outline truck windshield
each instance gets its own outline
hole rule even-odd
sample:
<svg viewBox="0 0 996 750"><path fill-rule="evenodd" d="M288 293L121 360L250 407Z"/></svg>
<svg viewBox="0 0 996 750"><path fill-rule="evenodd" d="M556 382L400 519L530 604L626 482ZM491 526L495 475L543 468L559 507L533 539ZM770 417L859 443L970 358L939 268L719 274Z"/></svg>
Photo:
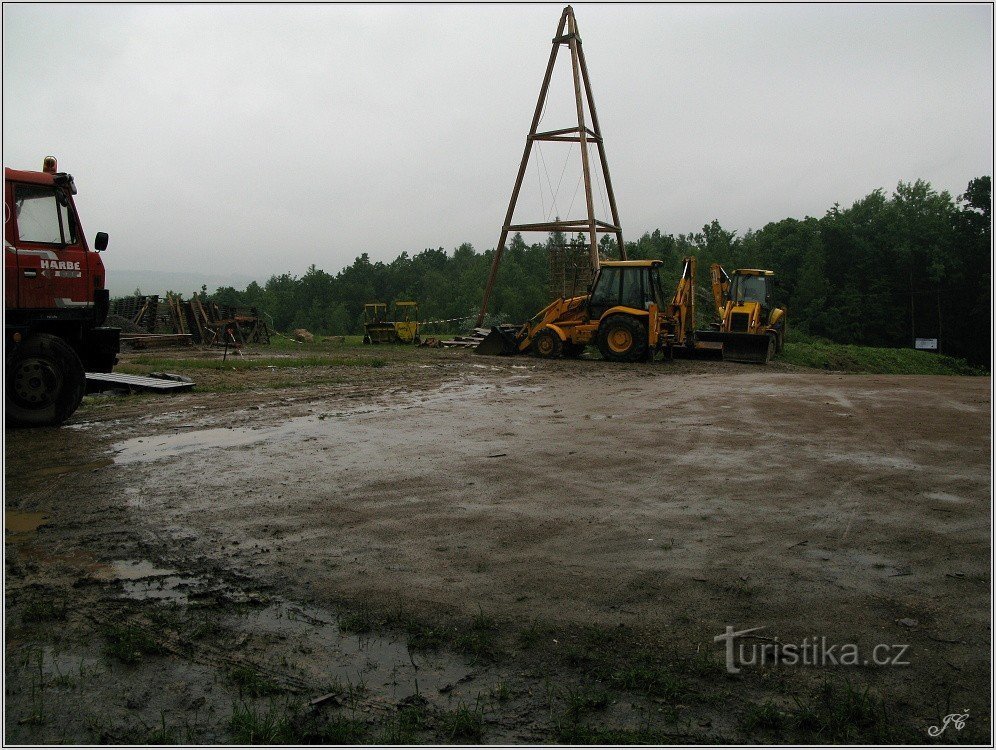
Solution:
<svg viewBox="0 0 996 750"><path fill-rule="evenodd" d="M65 245L74 244L76 240L76 230L68 204L68 199L62 189L38 185L18 185L15 190L15 204L18 235L19 239L28 242Z"/></svg>
<svg viewBox="0 0 996 750"><path fill-rule="evenodd" d="M751 301L759 303L763 305L767 303L767 283L765 277L758 276L736 275L733 279L730 298L736 303Z"/></svg>

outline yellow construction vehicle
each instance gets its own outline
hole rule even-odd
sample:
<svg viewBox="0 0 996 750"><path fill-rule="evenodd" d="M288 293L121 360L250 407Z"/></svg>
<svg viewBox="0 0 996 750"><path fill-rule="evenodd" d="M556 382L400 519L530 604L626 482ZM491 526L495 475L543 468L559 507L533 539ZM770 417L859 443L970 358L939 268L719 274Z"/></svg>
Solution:
<svg viewBox="0 0 996 750"><path fill-rule="evenodd" d="M363 344L400 343L419 343L419 336L418 303L413 301L396 301L394 305L394 320L388 320L388 307L386 303L368 303L364 305L364 324L365 334L363 340Z"/></svg>
<svg viewBox="0 0 996 750"><path fill-rule="evenodd" d="M394 319L393 323L397 339L400 343L419 343L419 326L418 303L413 301L396 301L394 307Z"/></svg>
<svg viewBox="0 0 996 750"><path fill-rule="evenodd" d="M759 363L767 363L771 356L782 351L787 322L787 309L773 304L773 293L776 282L774 271L758 269L739 269L734 271L732 277L718 264L711 264L711 276L713 296L720 322L713 324L713 330L697 331L696 338L700 341L722 343L723 360Z"/></svg>
<svg viewBox="0 0 996 750"><path fill-rule="evenodd" d="M510 354L531 352L541 358L579 357L589 344L596 344L604 359L612 361L632 361L650 359L660 350L669 355L675 346L693 347L695 322L694 299L695 257L685 257L677 289L670 298L665 296L660 279L661 260L610 261L602 262L593 281L590 294L555 300L518 329L494 328L475 351L481 354Z"/></svg>

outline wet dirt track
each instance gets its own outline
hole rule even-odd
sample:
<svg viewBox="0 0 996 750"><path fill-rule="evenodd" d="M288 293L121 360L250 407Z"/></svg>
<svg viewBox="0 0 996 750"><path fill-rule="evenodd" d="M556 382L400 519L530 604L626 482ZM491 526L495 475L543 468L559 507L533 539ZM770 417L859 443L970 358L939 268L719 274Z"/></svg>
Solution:
<svg viewBox="0 0 996 750"><path fill-rule="evenodd" d="M442 702L469 701L503 680L529 691L517 664L487 666L444 651L412 657L402 638L383 634L364 643L335 626L337 613L358 608L456 621L486 615L513 629L537 620L567 627L624 626L645 634L662 650L707 643L726 626L757 627L790 643L815 634L843 644L910 643L908 668L861 670L862 680L884 695L911 725L936 721L947 701L970 701L975 730L988 732L989 590L989 379L850 375L689 362L630 367L588 361L546 363L426 353L381 369L360 384L244 393L233 410L218 393L93 402L60 431L7 432L8 599L19 606L50 589L83 607L102 628L121 604L244 607L236 649L309 696L335 678L367 683L366 709L428 691ZM58 645L42 644L41 668L31 666L37 635L8 619L7 664L21 664L8 695L8 741L47 737L44 722L23 721L38 711L31 673L61 659ZM204 698L191 740L223 738L207 715L226 715L240 692L222 682L205 691L202 670L231 661L232 647L223 638L186 654L174 680ZM545 738L534 706L526 699L490 719L484 741ZM148 725L166 707L161 698L124 696L104 737L114 742L133 713ZM131 671L107 666L96 686L126 676L124 693L166 678L145 660ZM709 713L707 739L738 739L720 709ZM275 664L289 639L303 643L297 664ZM79 742L83 721L54 723ZM64 643L70 662L101 661ZM72 698L85 713L88 699Z"/></svg>

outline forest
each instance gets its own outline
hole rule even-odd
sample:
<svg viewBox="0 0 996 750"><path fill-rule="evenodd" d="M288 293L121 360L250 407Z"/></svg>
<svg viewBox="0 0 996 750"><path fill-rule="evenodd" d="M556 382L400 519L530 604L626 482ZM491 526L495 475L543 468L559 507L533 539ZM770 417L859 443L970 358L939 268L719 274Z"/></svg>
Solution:
<svg viewBox="0 0 996 750"><path fill-rule="evenodd" d="M940 351L988 368L990 355L991 176L973 179L957 198L922 181L900 182L891 195L877 189L847 208L835 204L820 218L787 218L741 234L723 228L716 219L697 232L674 235L655 230L625 244L630 259L663 259L666 283L674 285L684 255L698 256L700 328L710 322L712 311L708 266L717 261L728 270L744 267L773 269L778 275L780 303L788 307L790 329L839 343L892 347L911 347L915 337L939 339ZM362 331L364 302L409 299L419 302L423 320L464 319L463 328L474 324L494 250L481 253L465 242L449 254L442 248L402 253L389 263L371 261L364 251L349 266L331 274L312 265L304 275L278 274L261 285L254 282L243 290L223 286L208 296L220 304L255 305L271 316L277 331L303 327L316 334L354 334ZM548 244L564 241L559 236L529 245L517 234L508 243L490 303L488 323L524 321L549 302ZM614 240L604 235L599 248L605 258L618 258Z"/></svg>

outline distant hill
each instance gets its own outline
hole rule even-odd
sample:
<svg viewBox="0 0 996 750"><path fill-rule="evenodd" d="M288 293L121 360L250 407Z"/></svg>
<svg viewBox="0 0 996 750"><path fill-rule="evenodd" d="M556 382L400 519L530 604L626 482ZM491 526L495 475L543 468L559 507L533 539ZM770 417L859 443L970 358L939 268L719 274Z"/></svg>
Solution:
<svg viewBox="0 0 996 750"><path fill-rule="evenodd" d="M200 291L202 285L206 285L209 293L213 293L218 287L229 286L244 288L254 280L260 280L252 276L241 274L222 275L218 274L204 274L193 272L168 272L149 270L116 269L108 263L107 274L107 286L112 298L132 295L137 288L144 294L153 294L164 295L168 290L180 293L186 298L196 291Z"/></svg>

